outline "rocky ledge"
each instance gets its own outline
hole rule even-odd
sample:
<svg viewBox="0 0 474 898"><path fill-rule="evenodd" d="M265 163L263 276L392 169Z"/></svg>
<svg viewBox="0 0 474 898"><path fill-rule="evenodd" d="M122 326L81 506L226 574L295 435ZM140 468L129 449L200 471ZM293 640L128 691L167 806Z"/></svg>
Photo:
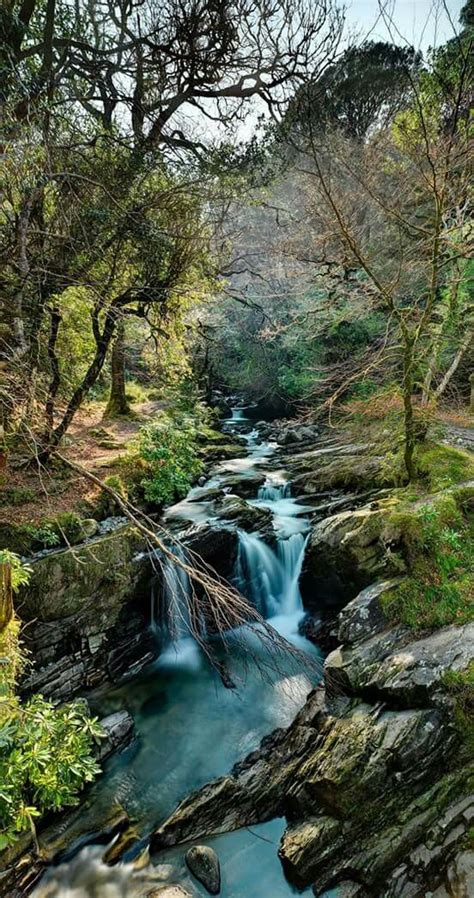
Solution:
<svg viewBox="0 0 474 898"><path fill-rule="evenodd" d="M445 677L448 671L467 676L474 660L474 625L452 626L416 638L407 628L390 624L384 615L382 597L399 582L390 580L365 589L340 613L338 635L341 646L326 659L324 680L287 730L278 730L262 741L260 747L225 776L189 796L152 835L151 851L285 815L288 823L279 852L287 878L299 889L312 885L316 897L338 885L340 898L467 898L472 893L474 797L470 795L473 773L468 741L473 738Z"/></svg>

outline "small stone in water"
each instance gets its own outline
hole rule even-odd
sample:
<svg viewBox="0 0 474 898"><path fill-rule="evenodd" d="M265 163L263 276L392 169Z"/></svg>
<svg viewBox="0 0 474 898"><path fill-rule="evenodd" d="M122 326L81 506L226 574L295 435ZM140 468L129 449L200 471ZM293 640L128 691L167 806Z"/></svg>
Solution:
<svg viewBox="0 0 474 898"><path fill-rule="evenodd" d="M186 854L186 863L191 872L210 894L217 895L220 891L221 884L220 865L218 857L215 851L211 847L199 845L191 847Z"/></svg>

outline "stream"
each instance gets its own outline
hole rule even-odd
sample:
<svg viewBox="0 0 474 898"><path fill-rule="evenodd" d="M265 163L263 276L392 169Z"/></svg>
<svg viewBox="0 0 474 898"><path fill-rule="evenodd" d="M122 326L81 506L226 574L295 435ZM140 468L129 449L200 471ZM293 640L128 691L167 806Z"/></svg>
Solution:
<svg viewBox="0 0 474 898"><path fill-rule="evenodd" d="M96 696L102 714L127 708L134 717L137 737L131 745L106 763L103 776L89 789L86 814L120 803L135 822L143 839L188 793L212 779L228 772L236 761L247 756L271 730L289 725L317 678L313 668L295 670L295 661L282 662L271 677L263 677L248 662L248 649L263 654L266 650L249 628L235 635L231 674L239 689L226 688L200 649L177 622L178 639L167 643L157 660L142 674ZM304 614L298 583L309 525L308 509L292 498L285 472L277 468L276 444L262 442L241 410L235 410L225 427L246 437L248 456L217 463L203 487L193 487L186 499L166 511L168 525L183 519L196 523L212 520L208 502L199 500L208 488L218 487L231 474L245 479L256 471L266 474L266 481L249 503L272 510L276 541L273 549L257 534L240 531L234 582L280 633L319 663L318 650L297 631ZM131 856L113 868L103 862L104 845L76 845L57 867L49 867L34 893L35 898L145 898L151 890L171 882L180 884L194 897L208 894L190 875L185 867L183 846L161 853L144 869L138 869ZM222 898L287 898L295 893L284 877L276 852L286 821L274 821L205 840L219 854L222 874ZM160 636L152 590L151 621ZM178 588L187 589L182 578ZM173 574L168 588L173 589Z"/></svg>

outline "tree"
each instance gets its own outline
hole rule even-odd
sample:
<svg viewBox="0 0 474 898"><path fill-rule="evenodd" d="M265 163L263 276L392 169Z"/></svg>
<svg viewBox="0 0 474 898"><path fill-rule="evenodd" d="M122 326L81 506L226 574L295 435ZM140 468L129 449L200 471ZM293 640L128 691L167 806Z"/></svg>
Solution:
<svg viewBox="0 0 474 898"><path fill-rule="evenodd" d="M284 123L283 133L294 128L305 134L327 128L337 128L349 137L362 140L373 126L380 125L384 117L388 119L409 101L411 93L410 77L421 67L421 54L415 51L413 47L402 47L384 42L367 41L359 46L349 47L336 62L326 68L320 77L303 84L290 104Z"/></svg>

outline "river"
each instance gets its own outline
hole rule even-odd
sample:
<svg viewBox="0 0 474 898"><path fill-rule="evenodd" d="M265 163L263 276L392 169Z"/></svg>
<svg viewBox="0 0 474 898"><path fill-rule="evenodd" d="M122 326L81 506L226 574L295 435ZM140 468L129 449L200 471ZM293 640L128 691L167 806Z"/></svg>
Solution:
<svg viewBox="0 0 474 898"><path fill-rule="evenodd" d="M240 688L227 689L197 646L180 626L177 642L167 644L155 663L141 675L99 695L95 699L104 714L127 707L135 719L137 739L105 765L104 774L89 791L88 812L120 803L134 821L143 839L192 790L230 770L234 763L256 748L262 737L277 727L288 726L316 680L315 667L295 669L294 661L281 663L271 676L262 677L248 661L249 652L266 652L251 632L235 634L231 676ZM240 409L226 424L227 430L244 433L248 446L248 456L216 464L204 488L218 487L230 474L245 478L257 470L267 476L251 503L271 510L277 539L273 548L265 544L258 534L239 532L239 547L234 579L236 584L282 635L308 653L314 663L319 661L318 650L299 634L298 626L304 614L298 583L309 524L308 509L292 498L285 472L277 468L276 445L262 442ZM183 847L159 854L145 869L138 869L131 859L111 868L101 860L105 847L95 844L78 847L55 868L49 868L35 892L36 898L142 898L166 882L179 883L194 896L208 895L186 870ZM282 819L205 840L217 850L222 868L222 898L287 898L295 893L285 879L277 856L278 844L285 825ZM183 518L196 522L210 519L209 504L195 499L204 493L200 486L165 514L169 524ZM150 619L154 620L154 599L152 594Z"/></svg>

